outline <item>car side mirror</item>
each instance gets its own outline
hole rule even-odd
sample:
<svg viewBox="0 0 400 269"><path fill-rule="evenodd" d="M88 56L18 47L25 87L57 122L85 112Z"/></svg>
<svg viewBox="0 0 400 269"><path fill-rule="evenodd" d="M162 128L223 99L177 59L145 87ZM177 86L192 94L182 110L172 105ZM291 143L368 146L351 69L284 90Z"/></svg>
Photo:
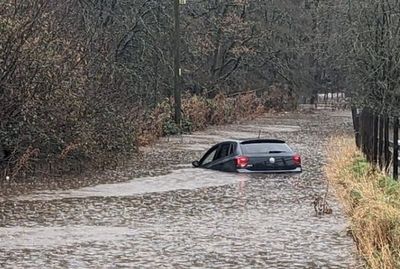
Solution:
<svg viewBox="0 0 400 269"><path fill-rule="evenodd" d="M200 166L200 165L199 161L193 161L192 163L193 167L197 167L196 168Z"/></svg>

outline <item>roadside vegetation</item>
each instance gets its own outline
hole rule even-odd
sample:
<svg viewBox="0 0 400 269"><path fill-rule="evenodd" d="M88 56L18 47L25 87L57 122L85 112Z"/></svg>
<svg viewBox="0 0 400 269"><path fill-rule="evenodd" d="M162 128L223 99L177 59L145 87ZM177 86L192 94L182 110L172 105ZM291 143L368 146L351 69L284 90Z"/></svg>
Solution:
<svg viewBox="0 0 400 269"><path fill-rule="evenodd" d="M368 163L355 146L354 138L350 137L338 137L331 140L330 146L327 150L328 154L328 162L326 168L327 175L330 182L333 185L337 195L343 202L346 212L350 218L351 224L351 232L357 244L360 253L365 260L369 268L376 269L395 269L400 268L400 185L394 180L382 173L377 171Z"/></svg>
<svg viewBox="0 0 400 269"><path fill-rule="evenodd" d="M54 173L78 172L87 166L104 167L114 166L121 159L136 154L139 145L149 143L158 136L180 132L171 116L173 89L173 40L174 26L172 1L125 0L117 1L63 1L33 0L21 1L3 0L0 6L0 181L6 175L16 179L42 171L50 171ZM285 21L278 21L281 5L276 3L267 6L241 1L190 1L181 7L182 72L180 88L184 94L182 131L196 130L207 125L231 122L239 118L253 117L257 113L260 103L265 103L266 107L279 108L293 102L301 92L310 89L311 81L294 83L294 75L283 69L290 66L299 70L305 56L289 57L293 50L283 50L285 37L292 34L277 31L271 36L272 28L283 27L289 29ZM307 29L300 33L297 29L299 43L309 33ZM313 73L298 75L313 80ZM275 9L274 13L264 13L271 8ZM264 14L272 25L266 25ZM289 12L294 7L284 6ZM262 57L268 53L272 58ZM272 38L276 40L273 44L269 42ZM269 96L263 102L262 96ZM240 94L249 91L253 94ZM310 28L309 21L304 23Z"/></svg>
<svg viewBox="0 0 400 269"><path fill-rule="evenodd" d="M65 172L86 164L102 167L116 162L120 156L136 155L138 144L148 143L160 135L179 131L171 119L170 112L174 90L174 1L138 0L51 1L47 0L2 0L0 6L0 150L0 176L7 174L15 178L43 169ZM258 105L247 107L249 95L239 96L244 92L256 93L251 104L262 103L268 109L291 109L299 102L316 102L318 94L345 92L355 104L399 113L400 58L399 1L349 0L322 1L300 0L257 0L195 1L189 0L180 6L180 60L181 74L178 87L185 97L183 111L184 115L182 131L199 129L209 124L230 122L236 118L248 117L258 111Z"/></svg>
<svg viewBox="0 0 400 269"><path fill-rule="evenodd" d="M229 99L226 95L220 94L211 99L196 95L187 97L183 99L182 107L183 113L183 120L181 124L181 128L176 124L173 118L173 108L170 101L167 99L159 104L151 113L143 118L143 125L139 125L138 141L139 145L146 145L152 142L156 139L162 136L174 135L180 133L189 133L193 131L201 130L210 125L215 125L231 123L238 121L255 117L260 115L266 111L263 98L258 97L253 93L242 94Z"/></svg>
<svg viewBox="0 0 400 269"><path fill-rule="evenodd" d="M184 98L182 104L183 119L180 127L175 122L173 116L173 102L168 98L158 104L155 108L148 110L139 110L132 114L121 115L110 113L109 117L102 117L102 122L97 122L96 118L82 122L78 129L70 137L61 132L46 128L46 122L37 122L44 125L38 127L43 136L36 140L25 141L29 146L20 153L15 151L10 162L10 166L5 166L5 173L12 178L34 175L38 173L43 173L56 175L62 173L76 173L88 168L100 168L115 167L120 165L119 161L138 153L138 147L150 144L160 137L190 132L203 129L210 125L226 124L259 116L266 111L265 98L258 97L253 93L245 93L230 98L221 93L213 98L207 98L195 95L189 95Z"/></svg>

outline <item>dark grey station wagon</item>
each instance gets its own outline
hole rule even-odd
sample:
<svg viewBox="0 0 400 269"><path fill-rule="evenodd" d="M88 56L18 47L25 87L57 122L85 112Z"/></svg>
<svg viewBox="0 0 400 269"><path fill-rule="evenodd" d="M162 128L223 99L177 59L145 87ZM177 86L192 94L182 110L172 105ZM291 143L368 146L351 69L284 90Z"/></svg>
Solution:
<svg viewBox="0 0 400 269"><path fill-rule="evenodd" d="M199 161L195 161L192 163L194 167L204 168L228 172L251 173L275 173L298 172L302 172L301 158L299 154L293 152L293 151L284 141L275 139L247 139L243 140L231 140L220 143L211 147Z"/></svg>

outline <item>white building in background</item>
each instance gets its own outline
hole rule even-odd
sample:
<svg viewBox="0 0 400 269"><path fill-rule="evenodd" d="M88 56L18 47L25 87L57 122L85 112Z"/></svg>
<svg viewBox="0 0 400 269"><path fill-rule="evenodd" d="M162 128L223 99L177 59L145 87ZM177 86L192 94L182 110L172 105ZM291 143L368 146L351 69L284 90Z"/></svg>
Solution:
<svg viewBox="0 0 400 269"><path fill-rule="evenodd" d="M331 101L335 101L344 100L346 97L345 93L327 93L323 94L318 94L318 102Z"/></svg>

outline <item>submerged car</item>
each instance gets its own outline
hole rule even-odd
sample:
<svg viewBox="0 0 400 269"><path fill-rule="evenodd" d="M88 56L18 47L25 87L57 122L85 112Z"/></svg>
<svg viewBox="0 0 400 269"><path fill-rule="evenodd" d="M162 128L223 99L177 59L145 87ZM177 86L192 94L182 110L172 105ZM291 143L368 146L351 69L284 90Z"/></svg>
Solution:
<svg viewBox="0 0 400 269"><path fill-rule="evenodd" d="M195 161L191 164L195 167L210 169L228 172L251 173L273 173L302 172L301 158L299 154L293 152L293 150L287 145L285 141L274 139L246 139L242 140L233 140L222 142L211 147L199 161Z"/></svg>

